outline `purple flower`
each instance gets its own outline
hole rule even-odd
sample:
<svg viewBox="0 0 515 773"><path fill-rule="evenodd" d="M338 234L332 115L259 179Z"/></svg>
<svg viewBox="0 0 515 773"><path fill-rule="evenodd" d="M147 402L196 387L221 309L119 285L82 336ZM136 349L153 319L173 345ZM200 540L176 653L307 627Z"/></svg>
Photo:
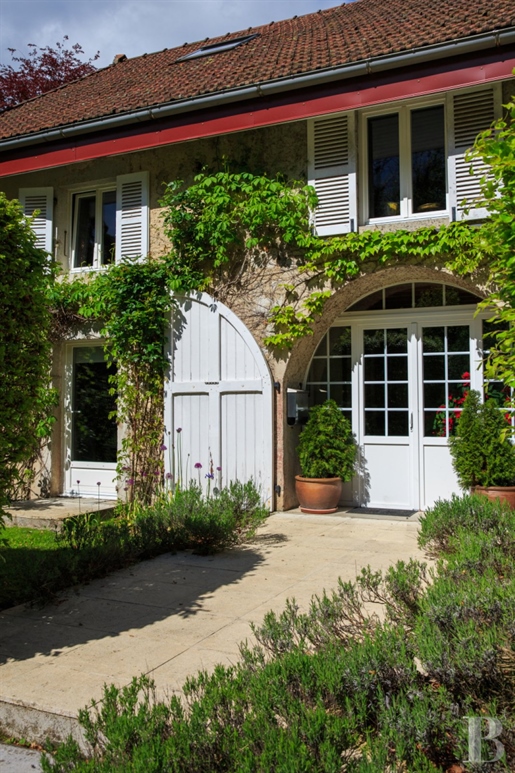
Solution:
<svg viewBox="0 0 515 773"><path fill-rule="evenodd" d="M167 480L171 480L173 477L173 475L169 472L167 472L165 477Z"/></svg>
<svg viewBox="0 0 515 773"><path fill-rule="evenodd" d="M205 478L212 479L214 479L214 475L213 473L209 473L205 475Z"/></svg>
<svg viewBox="0 0 515 773"><path fill-rule="evenodd" d="M176 431L177 433L181 433L182 432L182 428L177 428Z"/></svg>
<svg viewBox="0 0 515 773"><path fill-rule="evenodd" d="M99 488L101 486L101 482L97 482L96 486L97 485Z"/></svg>
<svg viewBox="0 0 515 773"><path fill-rule="evenodd" d="M78 480L76 482L78 486L80 484L80 480Z"/></svg>
<svg viewBox="0 0 515 773"><path fill-rule="evenodd" d="M198 463L194 463L196 464L194 465L195 469L200 469L202 468L202 464L200 462L196 462Z"/></svg>
<svg viewBox="0 0 515 773"><path fill-rule="evenodd" d="M215 469L220 472L221 470L222 472L222 467L220 466L219 466Z"/></svg>
<svg viewBox="0 0 515 773"><path fill-rule="evenodd" d="M129 478L127 481L127 485L130 486L134 485L134 480L133 478Z"/></svg>
<svg viewBox="0 0 515 773"><path fill-rule="evenodd" d="M141 474L142 476L143 477L147 477L148 473L144 471L143 470Z"/></svg>
<svg viewBox="0 0 515 773"><path fill-rule="evenodd" d="M167 450L167 446L165 444L161 444L160 449L161 451L165 451Z"/></svg>
<svg viewBox="0 0 515 773"><path fill-rule="evenodd" d="M123 466L122 469L123 472L130 472L130 466Z"/></svg>

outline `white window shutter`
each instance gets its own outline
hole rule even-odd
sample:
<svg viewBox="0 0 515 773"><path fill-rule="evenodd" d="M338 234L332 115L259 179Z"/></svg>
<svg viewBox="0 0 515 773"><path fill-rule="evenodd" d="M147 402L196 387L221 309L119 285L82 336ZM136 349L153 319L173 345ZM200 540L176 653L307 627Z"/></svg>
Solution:
<svg viewBox="0 0 515 773"><path fill-rule="evenodd" d="M455 208L456 220L485 218L489 215L486 209L474 206L474 201L480 199L481 195L480 181L488 171L487 166L477 159L472 162L466 160L465 154L473 145L478 134L491 126L492 122L501 115L501 102L500 87L496 85L483 90L461 94L456 94L451 97L450 153L449 158L450 200L451 206ZM467 208L470 210L467 214L463 211Z"/></svg>
<svg viewBox="0 0 515 773"><path fill-rule="evenodd" d="M19 197L25 217L32 217L36 211L38 212L31 224L32 229L36 235L36 246L51 254L53 253L53 201L54 199L52 186L42 188L21 188L19 191Z"/></svg>
<svg viewBox="0 0 515 773"><path fill-rule="evenodd" d="M308 167L309 184L315 188L319 201L315 216L316 233L320 236L347 233L355 229L357 221L356 182L355 121L354 112L330 117L312 119L308 121Z"/></svg>
<svg viewBox="0 0 515 773"><path fill-rule="evenodd" d="M148 196L148 171L118 176L117 181L116 244L116 261L125 258L138 258L145 257L149 250L149 230L148 221L149 217Z"/></svg>

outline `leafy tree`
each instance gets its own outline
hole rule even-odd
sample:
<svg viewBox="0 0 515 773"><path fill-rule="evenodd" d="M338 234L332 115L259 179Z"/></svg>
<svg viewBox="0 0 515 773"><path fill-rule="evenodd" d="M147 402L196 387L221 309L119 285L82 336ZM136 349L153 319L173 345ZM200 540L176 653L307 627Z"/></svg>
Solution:
<svg viewBox="0 0 515 773"><path fill-rule="evenodd" d="M17 55L16 49L9 48L14 65L0 64L0 110L12 107L23 101L32 98L91 73L96 69L93 63L100 57L99 51L93 58L83 62L79 57L84 53L81 46L77 43L68 48L65 44L69 36L64 36L63 41L56 43L55 47L47 46L41 48L32 43L28 44L29 52L25 55Z"/></svg>
<svg viewBox="0 0 515 773"><path fill-rule="evenodd" d="M11 489L20 479L22 465L35 453L41 437L48 435L52 424L51 409L55 393L48 387L50 367L50 333L51 317L48 300L49 287L53 281L53 273L47 253L35 246L35 235L24 217L19 202L9 200L0 192L0 270L3 280L0 284L0 370L3 396L0 402L0 526L2 522L2 510L8 503Z"/></svg>

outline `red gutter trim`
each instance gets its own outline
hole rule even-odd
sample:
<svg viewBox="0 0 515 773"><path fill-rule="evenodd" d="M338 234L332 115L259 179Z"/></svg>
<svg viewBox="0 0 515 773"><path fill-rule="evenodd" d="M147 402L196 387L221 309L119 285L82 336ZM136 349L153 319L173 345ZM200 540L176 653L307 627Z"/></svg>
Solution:
<svg viewBox="0 0 515 773"><path fill-rule="evenodd" d="M515 56L499 61L489 61L490 57L476 57L475 64L468 66L454 63L454 68L449 69L449 63L438 63L428 75L426 69L404 71L400 80L398 72L378 77L349 81L305 92L247 102L207 111L184 114L178 118L164 120L147 128L139 125L107 135L89 136L82 140L74 140L44 148L40 146L10 153L8 159L0 162L0 177L30 172L192 140L241 131L394 101L405 98L434 94L452 89L474 86L510 77L515 66Z"/></svg>

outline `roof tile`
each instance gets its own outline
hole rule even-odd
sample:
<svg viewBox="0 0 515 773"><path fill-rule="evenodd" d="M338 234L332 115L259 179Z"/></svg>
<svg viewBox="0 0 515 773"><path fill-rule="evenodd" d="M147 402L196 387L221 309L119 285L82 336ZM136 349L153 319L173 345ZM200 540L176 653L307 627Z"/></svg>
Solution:
<svg viewBox="0 0 515 773"><path fill-rule="evenodd" d="M515 25L514 0L476 0L472 9L469 0L427 0L423 6L419 0L356 0L334 8L162 51L125 60L6 111L0 115L0 139L33 133L116 114L121 114L174 101L223 91L326 68L333 68L371 58L462 38ZM179 62L179 58L203 45L220 42L259 32L258 37L234 49L195 59Z"/></svg>

